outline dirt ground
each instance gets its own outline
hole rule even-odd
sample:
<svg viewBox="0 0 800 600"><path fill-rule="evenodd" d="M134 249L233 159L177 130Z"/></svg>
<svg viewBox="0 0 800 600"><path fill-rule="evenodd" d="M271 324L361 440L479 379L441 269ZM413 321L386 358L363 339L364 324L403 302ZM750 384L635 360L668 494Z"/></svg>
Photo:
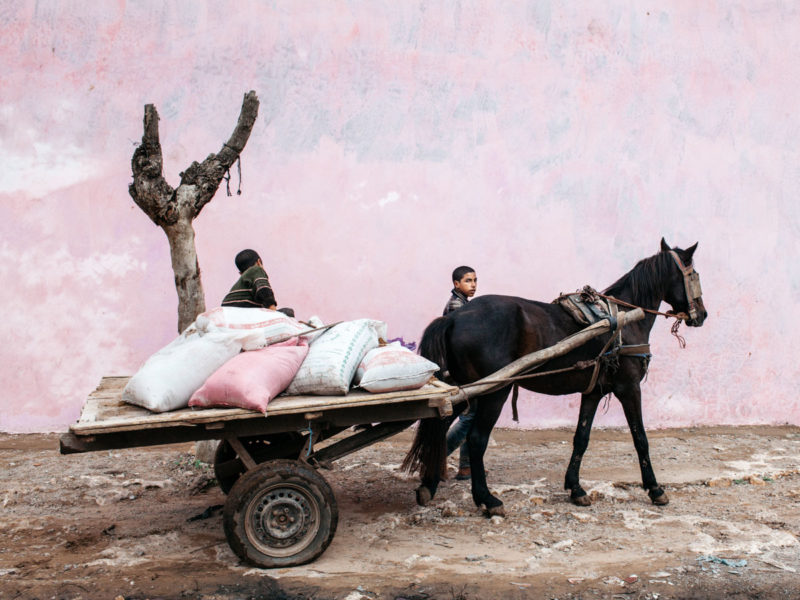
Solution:
<svg viewBox="0 0 800 600"><path fill-rule="evenodd" d="M260 570L241 565L224 538L220 507L226 501L207 464L197 461L193 444L61 456L56 435L0 435L0 532L0 598L48 599L243 599L247 598L364 600L368 599L447 600L565 598L660 599L685 598L800 598L800 428L748 427L651 431L651 456L659 479L672 500L667 507L653 507L641 487L634 449L626 430L594 430L582 473L583 484L595 501L588 509L571 506L561 484L571 449L571 431L497 430L487 454L490 486L505 503L508 517L487 519L472 505L468 482L447 481L429 506L422 508L414 504L415 479L397 471L412 435L408 431L344 458L322 474L333 487L339 507L339 526L331 546L315 563L288 569Z"/></svg>

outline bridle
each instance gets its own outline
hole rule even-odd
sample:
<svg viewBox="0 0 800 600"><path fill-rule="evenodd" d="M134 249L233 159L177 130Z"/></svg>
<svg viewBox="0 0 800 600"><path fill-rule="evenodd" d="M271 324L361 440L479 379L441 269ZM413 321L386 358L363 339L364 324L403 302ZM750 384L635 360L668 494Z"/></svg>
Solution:
<svg viewBox="0 0 800 600"><path fill-rule="evenodd" d="M689 316L691 320L696 321L699 315L698 302L702 297L702 293L699 275L695 270L692 264L684 265L677 253L673 249L668 252L671 255L683 276L685 291L689 309Z"/></svg>
<svg viewBox="0 0 800 600"><path fill-rule="evenodd" d="M679 321L692 319L696 320L699 315L697 300L701 299L702 293L699 277L692 264L685 266L675 251L671 250L669 252L682 274L684 282L684 287L689 308L689 315L682 313L663 312L638 306L598 292L593 292L598 296L619 305L625 306L631 308L641 308L647 313L663 316L670 318L675 318Z"/></svg>
<svg viewBox="0 0 800 600"><path fill-rule="evenodd" d="M663 312L638 306L601 293L596 293L596 295L616 304L632 308L640 308L648 313L676 319L671 331L672 335L677 338L681 347L685 347L686 342L678 332L679 327L682 321L687 320L696 320L699 315L698 305L697 301L702 298L702 292L699 277L692 264L684 265L680 258L674 250L670 250L669 252L682 274L684 282L684 286L689 310L689 315L682 313Z"/></svg>

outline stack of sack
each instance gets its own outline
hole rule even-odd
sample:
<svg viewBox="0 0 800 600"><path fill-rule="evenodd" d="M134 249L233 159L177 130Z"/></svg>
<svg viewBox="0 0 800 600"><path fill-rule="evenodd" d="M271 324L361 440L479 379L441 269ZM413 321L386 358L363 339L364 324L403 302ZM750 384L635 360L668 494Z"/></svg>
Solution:
<svg viewBox="0 0 800 600"><path fill-rule="evenodd" d="M204 313L175 340L151 356L126 385L122 397L124 401L159 413L186 407L237 407L266 412L268 402L282 392L292 395L345 395L353 383L372 393L421 388L438 369L437 365L396 344L380 346L386 335L386 323L368 319L344 322L321 331L313 331L323 324L313 317L307 325L276 311L254 308L219 307Z"/></svg>

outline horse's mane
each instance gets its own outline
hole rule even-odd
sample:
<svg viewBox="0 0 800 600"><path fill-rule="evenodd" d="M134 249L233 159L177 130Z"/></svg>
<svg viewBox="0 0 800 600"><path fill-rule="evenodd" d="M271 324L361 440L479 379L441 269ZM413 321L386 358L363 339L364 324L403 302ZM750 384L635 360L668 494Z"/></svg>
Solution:
<svg viewBox="0 0 800 600"><path fill-rule="evenodd" d="M664 296L666 276L670 266L671 256L665 252L660 252L655 255L641 260L629 271L603 291L604 294L620 298L624 295L630 295L631 303L641 306L645 306L655 298L660 298Z"/></svg>

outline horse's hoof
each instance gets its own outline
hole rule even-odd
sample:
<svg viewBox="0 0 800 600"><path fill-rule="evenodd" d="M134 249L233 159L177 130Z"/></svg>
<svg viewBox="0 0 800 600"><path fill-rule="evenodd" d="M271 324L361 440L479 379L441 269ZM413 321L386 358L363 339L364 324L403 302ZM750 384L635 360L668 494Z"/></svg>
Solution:
<svg viewBox="0 0 800 600"><path fill-rule="evenodd" d="M429 489L426 486L422 485L417 488L416 493L416 501L419 506L424 506L428 504L432 499L432 495Z"/></svg>
<svg viewBox="0 0 800 600"><path fill-rule="evenodd" d="M491 517L495 516L504 517L506 516L506 511L505 513L504 505L501 505L490 508L487 509L487 516L491 518Z"/></svg>
<svg viewBox="0 0 800 600"><path fill-rule="evenodd" d="M583 489L579 487L578 489L573 489L570 493L570 500L574 505L586 507L592 505L591 499Z"/></svg>
<svg viewBox="0 0 800 600"><path fill-rule="evenodd" d="M590 497L584 493L583 495L577 496L570 496L571 501L574 505L579 506L586 507L591 506L592 503Z"/></svg>
<svg viewBox="0 0 800 600"><path fill-rule="evenodd" d="M669 499L666 493L661 488L657 488L648 492L649 495L653 504L659 506L664 506L669 503Z"/></svg>

